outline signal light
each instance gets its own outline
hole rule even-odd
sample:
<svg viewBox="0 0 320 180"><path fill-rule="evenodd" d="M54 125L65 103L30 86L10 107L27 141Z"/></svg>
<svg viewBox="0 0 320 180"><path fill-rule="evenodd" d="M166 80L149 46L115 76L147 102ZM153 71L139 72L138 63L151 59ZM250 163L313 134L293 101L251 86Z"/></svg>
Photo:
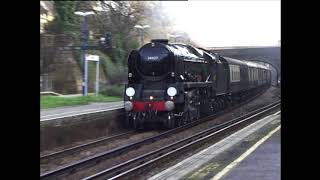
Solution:
<svg viewBox="0 0 320 180"><path fill-rule="evenodd" d="M107 32L104 37L101 37L99 41L99 45L103 48L107 49L112 48L112 34L109 32Z"/></svg>

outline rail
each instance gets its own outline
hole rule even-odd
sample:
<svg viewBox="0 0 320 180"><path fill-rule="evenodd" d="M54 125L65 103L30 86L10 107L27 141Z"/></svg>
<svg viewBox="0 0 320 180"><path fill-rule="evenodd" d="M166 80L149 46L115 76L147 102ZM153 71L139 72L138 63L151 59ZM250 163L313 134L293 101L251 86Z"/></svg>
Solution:
<svg viewBox="0 0 320 180"><path fill-rule="evenodd" d="M41 156L40 157L40 161L44 161L48 159L56 158L62 156L66 154L69 154L81 151L81 150L91 148L96 146L102 143L107 143L105 142L111 141L115 139L133 134L135 131L131 130L133 131L128 131L123 133L108 137L103 138L98 140L92 141L87 143L72 147L59 151L48 154Z"/></svg>

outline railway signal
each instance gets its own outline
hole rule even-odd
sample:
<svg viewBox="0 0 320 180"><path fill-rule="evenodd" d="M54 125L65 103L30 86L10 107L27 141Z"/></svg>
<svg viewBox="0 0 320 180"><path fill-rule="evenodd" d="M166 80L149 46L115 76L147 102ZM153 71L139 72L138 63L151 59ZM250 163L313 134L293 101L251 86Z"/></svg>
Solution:
<svg viewBox="0 0 320 180"><path fill-rule="evenodd" d="M99 41L99 46L103 49L108 49L112 48L112 34L109 32L107 32L104 37L101 37Z"/></svg>

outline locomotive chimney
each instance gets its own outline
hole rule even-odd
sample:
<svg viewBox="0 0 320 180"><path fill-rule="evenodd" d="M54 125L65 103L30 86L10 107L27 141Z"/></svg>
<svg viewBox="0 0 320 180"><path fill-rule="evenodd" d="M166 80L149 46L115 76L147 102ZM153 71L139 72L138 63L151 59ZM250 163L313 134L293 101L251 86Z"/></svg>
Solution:
<svg viewBox="0 0 320 180"><path fill-rule="evenodd" d="M166 44L168 44L168 41L170 40L166 39L152 39L151 41L152 43L156 42Z"/></svg>

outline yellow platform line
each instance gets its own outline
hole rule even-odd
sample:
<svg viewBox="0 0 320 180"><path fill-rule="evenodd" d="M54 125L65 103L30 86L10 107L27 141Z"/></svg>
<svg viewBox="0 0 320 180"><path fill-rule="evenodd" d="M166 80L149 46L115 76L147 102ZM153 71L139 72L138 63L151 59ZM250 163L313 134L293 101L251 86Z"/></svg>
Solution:
<svg viewBox="0 0 320 180"><path fill-rule="evenodd" d="M212 178L211 180L219 180L221 178L233 168L236 166L244 159L249 155L258 147L269 138L282 127L281 126L280 124L279 126L270 132L264 137L261 139L255 144L239 157L231 163L221 171Z"/></svg>

